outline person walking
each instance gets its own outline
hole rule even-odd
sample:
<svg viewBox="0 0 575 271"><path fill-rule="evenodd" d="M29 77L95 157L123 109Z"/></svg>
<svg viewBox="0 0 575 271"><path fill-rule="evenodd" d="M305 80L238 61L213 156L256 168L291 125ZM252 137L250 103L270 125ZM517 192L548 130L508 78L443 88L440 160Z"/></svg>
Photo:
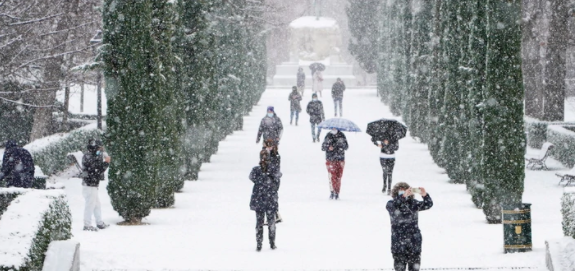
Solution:
<svg viewBox="0 0 575 271"><path fill-rule="evenodd" d="M340 190L342 177L345 164L345 152L348 148L348 143L346 138L344 134L340 131L334 128L327 134L322 145L322 151L326 151L326 164L331 193L330 195L330 199L339 199Z"/></svg>
<svg viewBox="0 0 575 271"><path fill-rule="evenodd" d="M380 148L380 162L383 172L383 186L382 193L385 193L387 188L387 195L390 195L391 192L392 176L395 163L395 153L398 149L398 141L393 141L389 139L384 139L383 141L379 141L372 137L372 142Z"/></svg>
<svg viewBox="0 0 575 271"><path fill-rule="evenodd" d="M306 76L304 71L302 67L301 66L298 70L297 77L297 87L302 96L304 95L305 87L305 82Z"/></svg>
<svg viewBox="0 0 575 271"><path fill-rule="evenodd" d="M312 101L309 102L307 106L306 111L310 116L311 129L313 141L315 143L316 141L319 142L320 132L321 134L321 129L317 127L317 137L315 131L318 124L325 120L325 117L322 102L318 100L317 95L316 93L312 94Z"/></svg>
<svg viewBox="0 0 575 271"><path fill-rule="evenodd" d="M0 181L6 179L6 183L7 187L12 187L31 188L34 180L35 168L33 158L29 151L17 145L16 141L12 140L8 140L5 145L5 151L3 156L2 167L0 174Z"/></svg>
<svg viewBox="0 0 575 271"><path fill-rule="evenodd" d="M288 99L290 102L290 125L292 124L294 115L295 115L295 125L297 126L298 125L299 113L302 111L300 102L302 99L302 97L297 90L297 86L293 86L292 88L292 92L289 94Z"/></svg>
<svg viewBox="0 0 575 271"><path fill-rule="evenodd" d="M344 83L343 82L340 78L337 78L336 82L333 84L332 88L331 93L334 103L334 116L337 117L337 110L339 104L339 114L341 118L342 116L342 106L343 94L346 88Z"/></svg>
<svg viewBox="0 0 575 271"><path fill-rule="evenodd" d="M283 133L283 126L280 118L275 114L273 106L268 106L266 115L261 121L258 131L257 136L256 143L259 143L263 135L263 140L271 139L275 141L275 144L279 145L279 142Z"/></svg>
<svg viewBox="0 0 575 271"><path fill-rule="evenodd" d="M320 99L322 97L323 83L324 77L323 79L323 75L320 70L316 70L313 75L313 83L312 87L313 89L313 93L316 94L319 92L319 95Z"/></svg>
<svg viewBox="0 0 575 271"><path fill-rule="evenodd" d="M399 271L403 271L407 269L410 271L417 271L420 269L421 257L422 236L418 224L418 212L430 209L433 205L432 199L423 187L417 188L411 188L406 182L400 182L395 185L392 190L392 199L388 201L386 208L389 213L391 224L391 250L394 261L394 270ZM414 200L414 193L418 193L422 196L423 201Z"/></svg>
<svg viewBox="0 0 575 271"><path fill-rule="evenodd" d="M256 250L261 252L263 239L263 231L264 219L267 219L270 249L277 249L275 242L276 234L276 214L279 206L278 199L278 192L280 184L281 172L273 169L268 161L268 154L264 151L260 152L260 159L259 166L254 167L250 173L249 178L254 184L250 201L250 209L256 212L256 239L257 245Z"/></svg>
<svg viewBox="0 0 575 271"><path fill-rule="evenodd" d="M82 165L83 169L82 176L83 195L85 200L84 221L84 226L83 230L88 231L95 231L106 228L110 225L104 223L101 217L101 207L98 195L99 182L105 178L104 173L109 166L111 159L111 157L104 154L104 150L102 142L100 140L90 139L87 146L87 150L82 159ZM95 218L96 222L96 227L91 226L91 220L92 214Z"/></svg>

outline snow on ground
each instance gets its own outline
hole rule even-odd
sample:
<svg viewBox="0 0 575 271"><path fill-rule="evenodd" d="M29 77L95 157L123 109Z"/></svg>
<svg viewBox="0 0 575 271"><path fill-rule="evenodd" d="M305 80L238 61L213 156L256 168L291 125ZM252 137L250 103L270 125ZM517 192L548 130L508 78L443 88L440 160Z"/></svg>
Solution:
<svg viewBox="0 0 575 271"><path fill-rule="evenodd" d="M100 191L104 220L112 226L98 232L82 232L83 202L80 179L68 177L75 173L73 168L51 180L64 182L73 216L73 237L81 243L81 266L83 270L273 270L392 269L392 259L390 249L390 222L385 206L390 197L381 193L382 180L377 147L373 146L368 135L364 133L346 133L350 147L347 152L340 201L330 200L324 154L319 143L312 143L308 115L303 112L298 126L289 124L288 89L266 90L259 103L244 120L244 129L229 136L220 144L219 152L212 157L211 162L202 166L198 181L187 181L182 192L176 195L176 206L166 209L154 209L146 220L148 226L119 226L115 224L122 220L112 208L103 181ZM445 172L434 164L426 147L409 137L401 140L394 172L394 183L404 181L413 186L425 187L434 201L433 208L420 214L419 223L423 236L422 269L472 267L490 268L503 267L497 270L509 270L513 267L528 267L538 270L545 270L545 239L562 238L560 206L562 187L557 186L558 179L553 173L566 169L554 160L548 161L552 171L526 171L524 202L532 203L533 253L503 254L503 225L488 225L481 210L475 208L464 185L449 184ZM255 143L257 128L268 105L273 105L286 128L280 146L283 176L280 191L280 209L284 222L277 225L277 250L268 249L266 228L263 251L255 252L255 213L248 207L252 186L248 178L251 168L257 165L260 145ZM344 99L344 116L365 129L368 122L384 117L393 118L386 106L380 102L374 90L347 90ZM327 96L322 98L327 118L333 117L333 101ZM305 108L311 96L307 94L301 104ZM528 155L534 155L537 150L530 149Z"/></svg>

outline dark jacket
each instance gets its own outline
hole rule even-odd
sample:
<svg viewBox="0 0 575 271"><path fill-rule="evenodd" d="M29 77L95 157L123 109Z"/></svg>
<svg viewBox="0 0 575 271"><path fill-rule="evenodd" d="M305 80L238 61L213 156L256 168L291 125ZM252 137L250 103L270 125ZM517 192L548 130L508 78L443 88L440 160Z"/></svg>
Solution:
<svg viewBox="0 0 575 271"><path fill-rule="evenodd" d="M305 79L306 77L304 72L302 71L303 72L298 72L297 75L297 87L305 87Z"/></svg>
<svg viewBox="0 0 575 271"><path fill-rule="evenodd" d="M262 135L264 140L271 139L275 141L279 141L283 132L283 126L281 121L279 117L274 113L274 117L268 117L266 114L266 117L262 118L259 128L257 136L258 143Z"/></svg>
<svg viewBox="0 0 575 271"><path fill-rule="evenodd" d="M381 141L380 141L382 146L381 149L381 153L388 154L394 154L394 152L398 150L399 146L399 145L398 141L388 140L388 144L386 145ZM372 141L375 145L379 145L378 144L377 140L372 137Z"/></svg>
<svg viewBox="0 0 575 271"><path fill-rule="evenodd" d="M326 160L331 161L345 161L345 152L348 148L348 143L345 136L342 132L339 131L335 134L330 132L326 135L323 143L322 144L322 151L326 151ZM334 147L334 151L330 151L329 148L330 146Z"/></svg>
<svg viewBox="0 0 575 271"><path fill-rule="evenodd" d="M273 211L277 211L279 206L278 201L278 192L280 184L281 172L273 172L269 170L267 172L263 172L261 167L259 166L253 168L248 178L254 183L250 203L250 209L257 212Z"/></svg>
<svg viewBox="0 0 575 271"><path fill-rule="evenodd" d="M346 88L344 83L342 82L338 82L336 81L333 85L331 90L332 98L336 99L337 98L343 98L343 94Z"/></svg>
<svg viewBox="0 0 575 271"><path fill-rule="evenodd" d="M418 212L429 209L433 206L432 199L428 193L423 199L423 201L418 201L411 197L406 198L402 196L398 196L388 202L386 208L389 212L391 223L391 252L394 254L421 254L422 236L418 224Z"/></svg>
<svg viewBox="0 0 575 271"><path fill-rule="evenodd" d="M290 110L293 111L301 112L302 108L301 107L300 102L302 99L301 95L297 91L293 91L289 94L288 99L290 102Z"/></svg>
<svg viewBox="0 0 575 271"><path fill-rule="evenodd" d="M34 178L35 169L32 155L26 150L20 147L18 147L16 141L9 140L6 144L2 165L2 170L0 174L0 180L6 178L8 186L27 188L31 188Z"/></svg>
<svg viewBox="0 0 575 271"><path fill-rule="evenodd" d="M325 120L323 106L322 102L318 100L314 101L313 100L309 102L307 106L306 111L310 116L310 122L316 124L318 124Z"/></svg>
<svg viewBox="0 0 575 271"><path fill-rule="evenodd" d="M104 173L110 164L104 161L103 160L102 154L96 154L96 152L86 151L82 159L83 174L82 172L83 184L87 186L94 187L98 187L101 180L104 180Z"/></svg>

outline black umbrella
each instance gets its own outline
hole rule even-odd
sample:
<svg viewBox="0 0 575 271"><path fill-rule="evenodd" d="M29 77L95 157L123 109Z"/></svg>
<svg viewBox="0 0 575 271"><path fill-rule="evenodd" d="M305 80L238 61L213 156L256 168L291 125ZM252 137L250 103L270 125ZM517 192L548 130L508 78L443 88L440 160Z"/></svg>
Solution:
<svg viewBox="0 0 575 271"><path fill-rule="evenodd" d="M317 62L311 63L309 67L312 72L312 74L319 70L320 71L324 71L325 69L325 65L321 63Z"/></svg>
<svg viewBox="0 0 575 271"><path fill-rule="evenodd" d="M366 133L372 136L376 140L382 141L386 139L396 141L406 136L407 128L404 124L401 123L396 120L390 119L382 119L368 123Z"/></svg>

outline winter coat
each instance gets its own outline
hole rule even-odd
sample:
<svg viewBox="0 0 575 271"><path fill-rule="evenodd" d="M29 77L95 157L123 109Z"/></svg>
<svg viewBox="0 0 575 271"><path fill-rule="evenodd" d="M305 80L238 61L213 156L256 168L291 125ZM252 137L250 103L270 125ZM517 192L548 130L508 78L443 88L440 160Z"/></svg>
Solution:
<svg viewBox="0 0 575 271"><path fill-rule="evenodd" d="M250 203L250 209L257 212L277 211L279 206L278 199L278 192L280 184L281 172L271 172L273 171L264 172L260 166L255 166L252 170L248 178L254 183Z"/></svg>
<svg viewBox="0 0 575 271"><path fill-rule="evenodd" d="M413 197L408 197L398 196L387 203L386 208L389 212L391 223L391 252L394 254L413 254L417 255L421 253L422 237L418 224L418 212L429 209L434 205L429 194L426 194L422 201L415 200Z"/></svg>
<svg viewBox="0 0 575 271"><path fill-rule="evenodd" d="M10 140L6 143L6 147L3 159L0 180L6 178L7 180L7 185L17 187L28 188L32 187L35 170L33 158L31 154L26 150L20 147L18 147L15 141Z"/></svg>
<svg viewBox="0 0 575 271"><path fill-rule="evenodd" d="M104 173L109 166L109 163L103 161L102 153L98 154L95 152L88 151L84 153L82 160L83 173L82 171L83 183L84 185L92 187L98 187L101 180L104 180Z"/></svg>
<svg viewBox="0 0 575 271"><path fill-rule="evenodd" d="M394 154L398 149L399 145L398 141L388 140L388 144L386 145L381 142L382 147L381 148L381 153L380 157L385 158L394 158ZM378 142L372 136L372 142L376 145L378 145Z"/></svg>
<svg viewBox="0 0 575 271"><path fill-rule="evenodd" d="M332 88L331 93L333 99L341 99L343 98L343 94L346 88L344 83L342 82L337 82L337 81L333 84Z"/></svg>
<svg viewBox="0 0 575 271"><path fill-rule="evenodd" d="M323 76L321 72L320 71L316 71L313 76L313 83L312 90L315 92L322 91L323 89Z"/></svg>
<svg viewBox="0 0 575 271"><path fill-rule="evenodd" d="M325 120L323 106L322 102L318 100L314 101L313 100L309 102L307 106L306 111L310 116L310 122L316 124L318 124Z"/></svg>
<svg viewBox="0 0 575 271"><path fill-rule="evenodd" d="M322 144L322 151L326 151L326 161L345 161L345 152L348 148L348 143L345 136L342 132L338 131L336 134L330 132L326 135L323 143ZM334 149L330 152L329 148L331 145Z"/></svg>
<svg viewBox="0 0 575 271"><path fill-rule="evenodd" d="M301 112L302 108L301 107L300 102L302 99L301 95L297 91L293 91L289 94L288 99L290 102L290 110L293 111Z"/></svg>
<svg viewBox="0 0 575 271"><path fill-rule="evenodd" d="M268 157L269 157L267 161L269 165L269 167L268 171L273 174L278 173L276 172L281 172L281 157L277 151L273 151L273 150L267 153L269 154ZM268 151L267 150L264 146L262 149L266 151ZM261 160L261 155L260 158Z"/></svg>
<svg viewBox="0 0 575 271"><path fill-rule="evenodd" d="M306 76L304 72L302 71L303 72L298 72L297 75L297 87L299 87L304 88L305 86L305 80Z"/></svg>
<svg viewBox="0 0 575 271"><path fill-rule="evenodd" d="M274 117L268 117L266 114L266 117L262 118L259 128L256 141L259 142L260 138L263 136L264 141L268 139L271 139L278 142L282 135L283 131L283 126L281 121L279 117L274 113Z"/></svg>

